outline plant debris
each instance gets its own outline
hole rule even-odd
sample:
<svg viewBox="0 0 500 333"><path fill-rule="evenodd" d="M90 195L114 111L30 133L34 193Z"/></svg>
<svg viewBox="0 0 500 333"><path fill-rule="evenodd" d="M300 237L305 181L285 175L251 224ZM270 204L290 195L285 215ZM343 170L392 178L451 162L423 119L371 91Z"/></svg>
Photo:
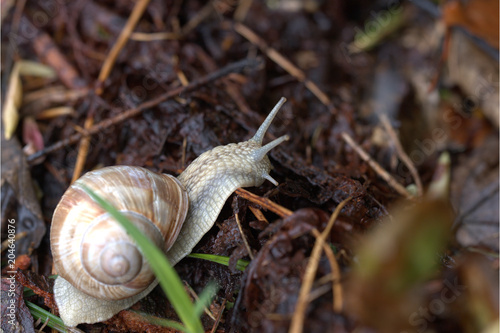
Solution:
<svg viewBox="0 0 500 333"><path fill-rule="evenodd" d="M16 304L15 327L29 332L45 323L35 323L24 303L22 285L34 291L26 296L27 300L57 315L49 276L54 275L49 240L51 215L65 190L83 172L110 165L135 165L176 176L199 155L216 146L248 140L281 96L288 100L269 129L263 143L288 133L291 139L268 153L278 187L266 182L258 188L240 189L227 201L215 224L193 251L229 257L229 266L193 258L185 258L174 267L194 299L213 280L219 288L208 310L200 317L206 332L492 332L498 329L499 224L498 181L498 0L483 0L435 2L427 1L267 0L103 1L2 1L2 102L2 319L6 318L10 300ZM83 332L169 332L157 319L179 320L159 287L147 297L103 323L78 325ZM10 271L16 271L13 295L8 294ZM249 263L243 272L237 269L240 258ZM7 332L15 329L3 319L1 328ZM329 218L337 210L338 216L327 228ZM35 71L19 71L22 63Z"/></svg>

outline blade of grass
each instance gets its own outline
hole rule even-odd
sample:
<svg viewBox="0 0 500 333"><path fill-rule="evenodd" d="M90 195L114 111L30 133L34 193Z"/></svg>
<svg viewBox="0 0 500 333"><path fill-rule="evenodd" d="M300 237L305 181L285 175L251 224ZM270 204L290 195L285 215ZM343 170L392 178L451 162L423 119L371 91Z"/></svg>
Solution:
<svg viewBox="0 0 500 333"><path fill-rule="evenodd" d="M194 306L191 302L189 297L185 291L182 282L160 249L145 236L125 217L111 205L86 186L82 185L82 187L89 195L96 202L119 222L134 240L150 264L161 286L185 327L186 331L194 333L203 332L203 327L200 320L195 314Z"/></svg>
<svg viewBox="0 0 500 333"><path fill-rule="evenodd" d="M32 290L26 287L24 287L23 296L24 300L25 299L29 297L34 296L35 294Z"/></svg>
<svg viewBox="0 0 500 333"><path fill-rule="evenodd" d="M42 322L46 322L48 317L49 321L46 325L60 332L67 332L66 327L60 318L52 314L44 309L29 301L25 301L26 304L35 320L41 319Z"/></svg>
<svg viewBox="0 0 500 333"><path fill-rule="evenodd" d="M193 258L201 259L229 266L229 258L230 257L211 254L192 253L188 255L188 257ZM236 268L241 271L245 270L249 263L248 261L239 259L241 260L237 260Z"/></svg>

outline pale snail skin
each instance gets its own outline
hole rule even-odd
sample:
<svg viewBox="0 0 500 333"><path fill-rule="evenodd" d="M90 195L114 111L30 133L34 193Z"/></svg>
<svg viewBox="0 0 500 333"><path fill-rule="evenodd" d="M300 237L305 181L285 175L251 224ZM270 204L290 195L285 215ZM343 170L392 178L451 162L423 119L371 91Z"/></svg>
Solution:
<svg viewBox="0 0 500 333"><path fill-rule="evenodd" d="M144 175L126 181L128 188L121 197L128 201L139 201L136 206L147 206L146 211L154 210L148 200L164 206L164 195L174 197L176 204L172 207L175 217L170 219L169 226L151 232L151 237L156 239L157 245L163 248L170 263L174 265L191 252L200 239L210 230L228 197L239 187L259 186L267 179L277 186L278 184L269 174L272 167L267 155L269 151L289 138L286 134L262 147L262 141L269 126L286 99L282 97L251 139L244 142L215 147L199 156L176 179L172 176L155 174L142 168L122 166L104 168L85 175L73 184L64 195L55 211L51 228L51 247L56 269L59 276L54 283L54 295L61 318L67 326L75 326L81 323L94 323L108 319L120 311L129 307L147 295L157 284L156 278L142 291L131 297L120 295L121 290L105 291L101 284L95 278L78 273L76 277L67 277L75 271L77 265L84 266L91 270L92 265L81 265L84 256L80 248L86 249L83 253L88 253L90 246L68 244L75 235L82 238L85 233L91 234L93 239L99 238L100 232L78 231L80 222L74 227L60 227L69 222L55 220L70 215L74 225L78 215L91 215L100 209L94 201L71 212L76 201L70 191L85 196L78 184L96 176L90 187L97 191L104 186L103 176L111 183L116 179L126 177L128 172ZM152 190L147 190L143 196L139 195L146 185L141 182L140 189L131 189L140 177L153 178L151 187L160 188L160 195L152 194ZM76 288L67 280L71 280L77 284L83 284L83 288L98 288L93 292L101 298L104 293L108 299L98 298ZM142 272L150 268L145 260L141 265L125 265L128 269L135 267ZM135 253L131 246L119 244L130 252ZM98 246L106 246L109 238L105 238ZM125 289L125 295L140 285ZM123 265L111 266L121 272ZM112 188L109 192L115 194L120 190ZM80 253L75 257L70 256L76 251ZM170 184L156 186L157 182ZM114 228L106 222L107 229ZM172 190L174 194L163 194ZM128 212L133 218L137 214ZM127 209L117 207L122 212ZM172 188L167 191L163 186ZM117 203L111 202L116 208ZM162 237L165 243L161 245ZM140 216L139 221L145 220Z"/></svg>

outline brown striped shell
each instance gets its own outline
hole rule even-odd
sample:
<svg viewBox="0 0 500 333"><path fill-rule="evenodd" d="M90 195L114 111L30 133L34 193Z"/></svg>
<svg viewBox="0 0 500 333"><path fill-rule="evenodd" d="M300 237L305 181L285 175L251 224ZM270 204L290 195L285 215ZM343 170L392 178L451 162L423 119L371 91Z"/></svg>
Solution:
<svg viewBox="0 0 500 333"><path fill-rule="evenodd" d="M150 266L125 230L105 211L85 193L81 186L82 182L123 213L149 238L166 253L174 243L184 222L189 207L187 194L182 184L173 176L157 174L140 167L122 166L105 168L87 173L73 184L65 193L54 213L51 229L51 248L57 273L78 289L94 297L107 300L119 300L138 294L152 283L155 277Z"/></svg>

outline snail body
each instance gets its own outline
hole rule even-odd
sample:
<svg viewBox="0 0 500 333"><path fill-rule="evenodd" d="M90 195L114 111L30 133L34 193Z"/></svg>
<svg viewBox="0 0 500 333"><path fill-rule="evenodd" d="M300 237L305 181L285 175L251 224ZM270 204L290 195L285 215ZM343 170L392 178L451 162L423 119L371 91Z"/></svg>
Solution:
<svg viewBox="0 0 500 333"><path fill-rule="evenodd" d="M63 196L54 213L51 229L51 248L58 277L54 285L54 295L62 319L67 326L75 326L80 323L92 323L105 320L122 310L129 307L148 294L157 284L149 264L142 256L135 244L118 223L83 191L80 184L84 184L106 198L113 206L123 213L160 248L165 252L170 264L174 265L191 252L200 239L210 230L228 197L239 187L259 186L267 179L277 186L277 182L268 174L272 167L267 155L270 150L286 140L288 136L281 137L263 146L262 141L268 127L284 102L283 97L270 113L253 138L244 142L215 147L199 156L176 178L169 175L157 174L140 167L122 166L108 167L88 173L74 183Z"/></svg>

